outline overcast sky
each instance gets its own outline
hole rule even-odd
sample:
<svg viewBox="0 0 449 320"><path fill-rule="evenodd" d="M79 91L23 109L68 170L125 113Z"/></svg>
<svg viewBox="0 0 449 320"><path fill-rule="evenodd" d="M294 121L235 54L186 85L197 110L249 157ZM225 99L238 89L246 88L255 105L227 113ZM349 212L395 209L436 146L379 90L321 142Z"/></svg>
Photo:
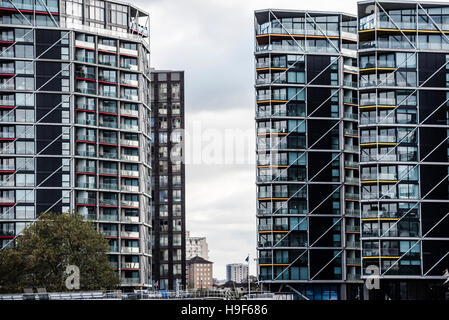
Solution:
<svg viewBox="0 0 449 320"><path fill-rule="evenodd" d="M305 10L331 10L356 14L356 0L317 0L313 1L261 0L128 0L150 13L151 65L157 69L185 70L185 82L187 145L192 146L195 142L200 142L204 149L187 150L188 160L201 152L211 155L208 164L186 164L186 210L187 228L193 235L206 236L209 244L210 260L214 262L214 277L225 279L225 264L243 262L249 252L254 259L256 252L256 193L254 157L255 149L254 114L253 11L257 9L275 8ZM237 164L215 164L220 157L224 158L226 154L210 150L212 146L219 145L226 132L234 135L240 142L247 140L237 155L241 161ZM255 275L255 264L252 260L251 272Z"/></svg>

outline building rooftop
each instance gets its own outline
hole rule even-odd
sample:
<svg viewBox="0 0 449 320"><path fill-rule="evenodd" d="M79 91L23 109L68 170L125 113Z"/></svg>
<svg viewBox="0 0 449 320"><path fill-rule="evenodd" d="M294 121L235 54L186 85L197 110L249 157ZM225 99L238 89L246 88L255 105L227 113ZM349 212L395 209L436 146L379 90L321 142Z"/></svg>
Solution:
<svg viewBox="0 0 449 320"><path fill-rule="evenodd" d="M199 256L196 256L191 259L187 261L187 265L194 264L198 264L200 263L205 264L213 264L213 262L207 260Z"/></svg>

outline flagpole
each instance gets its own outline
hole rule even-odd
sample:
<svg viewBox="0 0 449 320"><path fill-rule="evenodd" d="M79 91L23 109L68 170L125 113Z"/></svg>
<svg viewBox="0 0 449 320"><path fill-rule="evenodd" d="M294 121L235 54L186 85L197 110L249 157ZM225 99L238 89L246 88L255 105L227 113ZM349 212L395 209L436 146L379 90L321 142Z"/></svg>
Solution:
<svg viewBox="0 0 449 320"><path fill-rule="evenodd" d="M248 252L248 269L247 273L248 283L248 292L249 296L250 296L251 292L250 283L250 256ZM247 297L249 298L251 297L249 297Z"/></svg>

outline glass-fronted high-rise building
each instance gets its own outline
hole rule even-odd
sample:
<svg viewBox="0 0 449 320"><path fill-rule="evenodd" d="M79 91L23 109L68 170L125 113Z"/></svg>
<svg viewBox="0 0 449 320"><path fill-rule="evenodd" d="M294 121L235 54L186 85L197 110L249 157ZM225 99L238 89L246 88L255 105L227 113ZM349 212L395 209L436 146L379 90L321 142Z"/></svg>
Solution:
<svg viewBox="0 0 449 320"><path fill-rule="evenodd" d="M183 131L185 127L184 120L184 71L174 71L152 70L152 122L153 146L152 150L153 176L153 269L153 281L155 288L163 290L174 290L186 288L186 241L185 218L185 167L183 159Z"/></svg>
<svg viewBox="0 0 449 320"><path fill-rule="evenodd" d="M256 41L255 55L256 61L257 199L259 280L272 290L295 292L299 298L316 299L444 299L449 259L449 4L435 2L395 1L364 1L358 3L358 18L343 14L285 10L262 10L255 13ZM379 278L380 288L372 282Z"/></svg>
<svg viewBox="0 0 449 320"><path fill-rule="evenodd" d="M41 214L48 211L59 212L74 210L91 220L110 242L109 259L119 274L123 288L137 287L144 288L151 287L151 171L150 79L148 29L149 14L133 6L117 1L87 0L37 0L7 1L0 1L0 242L2 248L12 244L12 239Z"/></svg>
<svg viewBox="0 0 449 320"><path fill-rule="evenodd" d="M294 292L299 298L316 299L356 299L361 297L362 291L361 287L358 148L357 61L357 20L355 16L339 13L286 10L261 10L255 12L255 70L257 150L257 183L258 265L259 279L264 287L274 291Z"/></svg>
<svg viewBox="0 0 449 320"><path fill-rule="evenodd" d="M358 4L359 61L360 73L360 146L362 273L363 280L375 272L380 274L380 289L369 291L369 298L413 299L442 297L443 275L449 264L449 158L449 4L411 1L365 1Z"/></svg>

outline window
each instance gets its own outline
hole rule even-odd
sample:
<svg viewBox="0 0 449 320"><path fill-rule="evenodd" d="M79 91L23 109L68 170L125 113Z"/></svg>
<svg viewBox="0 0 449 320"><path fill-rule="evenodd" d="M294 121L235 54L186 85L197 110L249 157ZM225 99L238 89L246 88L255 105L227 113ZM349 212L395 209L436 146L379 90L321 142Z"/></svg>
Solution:
<svg viewBox="0 0 449 320"><path fill-rule="evenodd" d="M34 190L16 190L16 201L19 203L34 203Z"/></svg>
<svg viewBox="0 0 449 320"><path fill-rule="evenodd" d="M35 153L34 146L34 142L22 141L17 141L16 144L16 150L17 154L33 154Z"/></svg>
<svg viewBox="0 0 449 320"><path fill-rule="evenodd" d="M34 181L34 174L16 174L16 186L21 187L29 187L34 186L35 182Z"/></svg>

